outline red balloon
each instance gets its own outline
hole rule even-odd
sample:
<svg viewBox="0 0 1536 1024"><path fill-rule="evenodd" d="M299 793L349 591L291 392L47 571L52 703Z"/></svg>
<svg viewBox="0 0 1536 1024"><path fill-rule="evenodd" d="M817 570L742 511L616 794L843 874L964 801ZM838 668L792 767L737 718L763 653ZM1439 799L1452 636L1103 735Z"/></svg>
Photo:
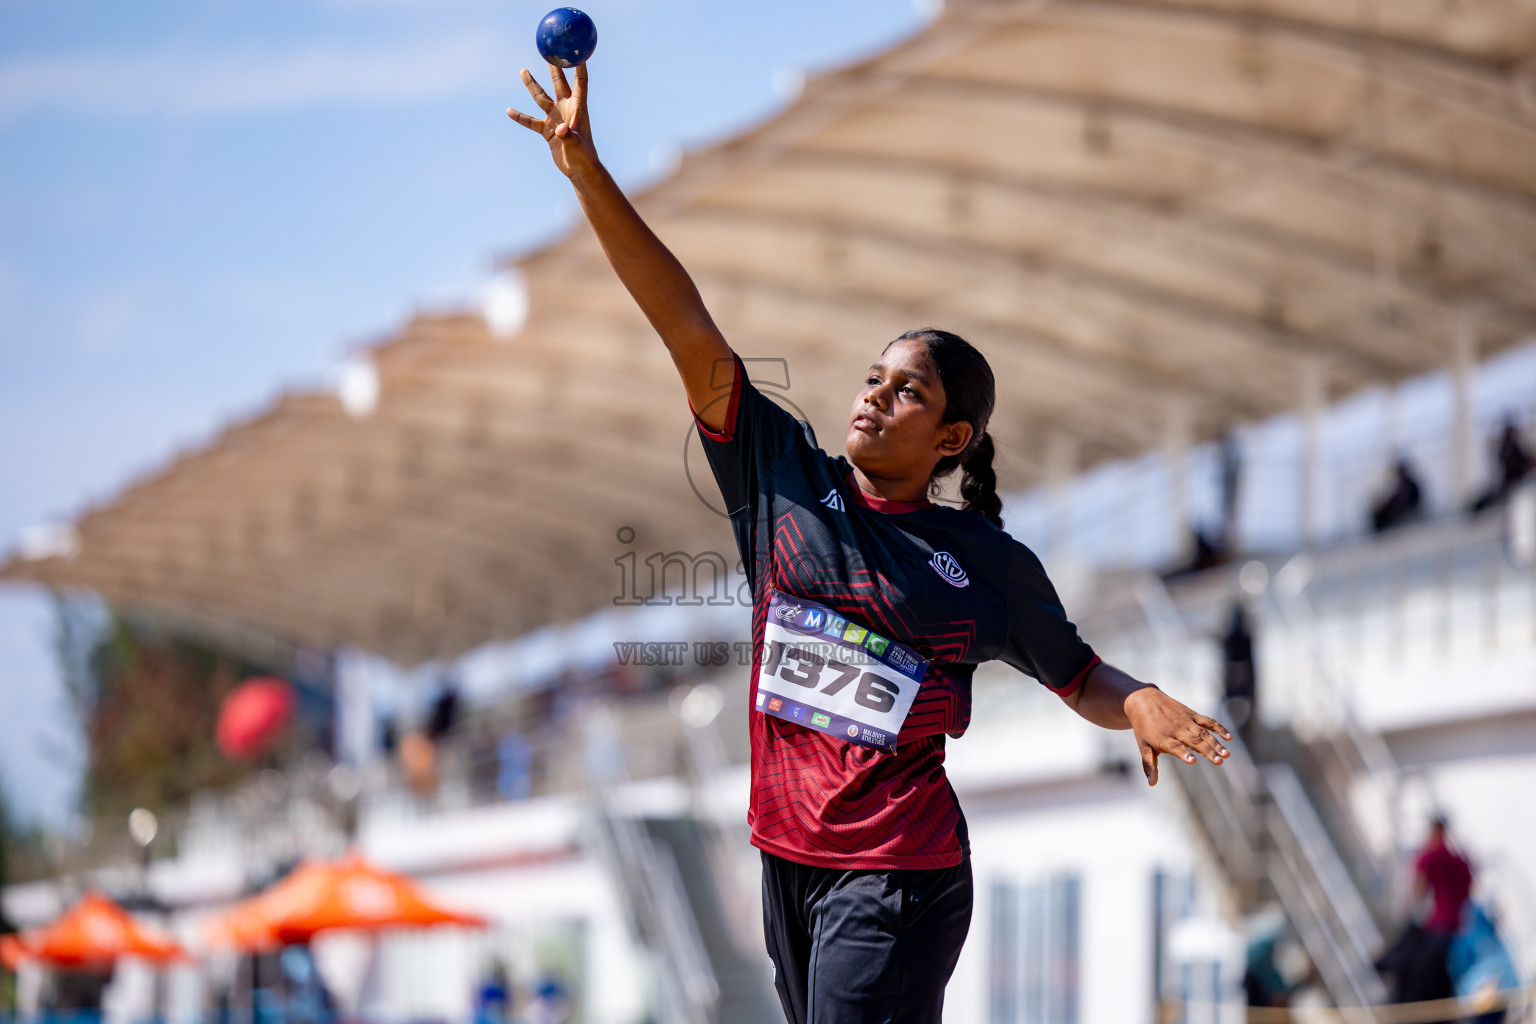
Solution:
<svg viewBox="0 0 1536 1024"><path fill-rule="evenodd" d="M223 701L218 718L216 730L217 745L227 757L239 759L253 758L268 746L284 729L292 718L295 700L292 686L284 679L273 677L256 677L241 683Z"/></svg>

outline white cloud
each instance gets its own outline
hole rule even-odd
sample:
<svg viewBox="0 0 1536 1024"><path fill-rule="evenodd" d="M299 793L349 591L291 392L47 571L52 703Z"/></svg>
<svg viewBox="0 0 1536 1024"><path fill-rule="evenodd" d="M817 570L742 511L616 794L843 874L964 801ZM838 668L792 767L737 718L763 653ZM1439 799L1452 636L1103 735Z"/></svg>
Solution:
<svg viewBox="0 0 1536 1024"><path fill-rule="evenodd" d="M333 102L388 102L448 95L502 80L510 82L507 41L488 31L372 49L320 45L289 53L242 51L220 53L168 51L133 54L101 53L15 59L0 65L0 125L32 111L60 110L111 118L158 116L210 118Z"/></svg>

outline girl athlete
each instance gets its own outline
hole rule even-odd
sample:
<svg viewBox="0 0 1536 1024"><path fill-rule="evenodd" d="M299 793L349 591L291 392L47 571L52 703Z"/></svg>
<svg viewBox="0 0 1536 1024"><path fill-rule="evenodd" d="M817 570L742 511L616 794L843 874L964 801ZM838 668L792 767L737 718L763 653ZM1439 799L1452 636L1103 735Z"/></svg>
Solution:
<svg viewBox="0 0 1536 1024"><path fill-rule="evenodd" d="M587 68L581 65L572 87L560 68L551 67L553 98L524 70L521 76L544 118L508 110L509 117L545 138L557 167L569 178L610 263L667 347L680 375L733 526L754 597L750 812L753 844L762 851L765 933L780 999L790 1024L935 1023L972 914L972 883L965 821L943 769L945 736L961 736L970 721L970 680L977 663L998 658L1035 677L1084 718L1104 728L1133 730L1148 783L1156 784L1158 753L1219 764L1228 756L1223 726L1099 660L1076 633L1035 555L1002 531L988 422L994 403L994 377L982 354L954 334L932 329L909 332L883 348L854 399L845 440L847 457L834 459L818 448L810 429L759 393L716 326L684 268L647 227L597 158L586 108ZM963 512L928 502L936 481L961 469ZM730 371L728 393L714 384L717 366Z"/></svg>

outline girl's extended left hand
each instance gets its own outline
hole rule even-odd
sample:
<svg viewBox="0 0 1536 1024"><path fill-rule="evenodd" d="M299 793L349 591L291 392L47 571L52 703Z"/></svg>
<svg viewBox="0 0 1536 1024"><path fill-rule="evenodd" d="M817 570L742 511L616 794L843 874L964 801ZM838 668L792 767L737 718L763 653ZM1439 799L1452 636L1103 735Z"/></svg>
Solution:
<svg viewBox="0 0 1536 1024"><path fill-rule="evenodd" d="M1231 741L1231 733L1217 721L1194 711L1155 687L1146 686L1127 695L1124 700L1124 710L1137 740L1144 772L1149 785L1155 785L1158 777L1158 754L1163 753L1178 757L1189 764L1197 763L1197 755L1203 756L1214 765L1221 765L1231 752L1219 742L1218 736Z"/></svg>

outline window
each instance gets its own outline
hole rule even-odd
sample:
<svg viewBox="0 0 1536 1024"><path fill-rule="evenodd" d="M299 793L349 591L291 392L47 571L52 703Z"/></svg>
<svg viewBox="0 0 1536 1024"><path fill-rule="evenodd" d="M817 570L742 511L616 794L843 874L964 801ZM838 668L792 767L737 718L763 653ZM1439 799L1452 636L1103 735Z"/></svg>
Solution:
<svg viewBox="0 0 1536 1024"><path fill-rule="evenodd" d="M1003 879L993 883L991 893L990 1024L1077 1024L1079 1017L1079 879L1073 874L1057 874L1025 884Z"/></svg>

